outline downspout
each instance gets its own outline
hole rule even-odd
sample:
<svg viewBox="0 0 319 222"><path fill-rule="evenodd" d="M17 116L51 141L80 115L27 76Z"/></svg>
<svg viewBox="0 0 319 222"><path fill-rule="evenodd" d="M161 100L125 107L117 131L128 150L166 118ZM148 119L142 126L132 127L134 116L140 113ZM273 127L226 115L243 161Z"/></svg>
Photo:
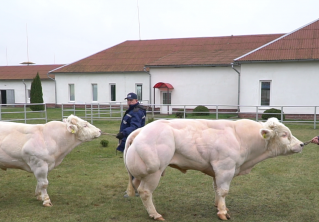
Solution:
<svg viewBox="0 0 319 222"><path fill-rule="evenodd" d="M24 78L22 81L25 87L25 104L27 104L27 89L26 85L24 81Z"/></svg>
<svg viewBox="0 0 319 222"><path fill-rule="evenodd" d="M48 78L54 81L55 91L55 108L57 105L57 96L56 83L55 79L53 79L53 78L49 76L50 72L47 73Z"/></svg>
<svg viewBox="0 0 319 222"><path fill-rule="evenodd" d="M146 71L146 67L144 67L143 71L147 73L148 75L149 73L149 104L153 103L151 101L151 87L152 89L151 84L151 76L150 72Z"/></svg>
<svg viewBox="0 0 319 222"><path fill-rule="evenodd" d="M239 116L240 108L239 109L240 102L240 80L241 74L238 70L234 68L234 64L232 62L231 65L232 69L238 73L238 99L237 106L238 104L237 112Z"/></svg>
<svg viewBox="0 0 319 222"><path fill-rule="evenodd" d="M144 70L143 68L144 72L147 72L145 73L149 74L149 105L152 104L151 95L151 87L152 89L151 82L151 75L149 71L146 71L146 67L144 65ZM155 105L154 103L154 108L152 110L152 118L154 118L154 113ZM155 100L155 90L154 92L154 102Z"/></svg>

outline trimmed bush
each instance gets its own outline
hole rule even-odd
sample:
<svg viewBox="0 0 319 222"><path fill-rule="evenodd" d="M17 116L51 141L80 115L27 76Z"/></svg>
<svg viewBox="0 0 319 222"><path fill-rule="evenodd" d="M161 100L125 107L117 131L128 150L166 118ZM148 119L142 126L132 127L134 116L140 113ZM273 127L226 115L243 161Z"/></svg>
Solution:
<svg viewBox="0 0 319 222"><path fill-rule="evenodd" d="M33 80L31 84L30 95L30 103L43 103L43 95L41 82L38 72L37 74ZM33 111L37 111L44 110L44 105L30 105L30 109Z"/></svg>
<svg viewBox="0 0 319 222"><path fill-rule="evenodd" d="M182 109L178 110L175 114L175 117L178 118L184 118L184 109ZM185 112L185 117L186 119L187 115Z"/></svg>
<svg viewBox="0 0 319 222"><path fill-rule="evenodd" d="M101 140L100 143L103 147L107 147L109 143L109 141L107 140Z"/></svg>
<svg viewBox="0 0 319 222"><path fill-rule="evenodd" d="M263 114L262 113L262 118L263 120L267 120L268 118L275 117L279 120L281 120L281 110L273 108L265 110ZM285 120L285 114L283 114L283 120Z"/></svg>
<svg viewBox="0 0 319 222"><path fill-rule="evenodd" d="M192 115L195 116L208 116L209 114L209 109L207 107L203 106L199 105L201 106L197 106L193 111Z"/></svg>

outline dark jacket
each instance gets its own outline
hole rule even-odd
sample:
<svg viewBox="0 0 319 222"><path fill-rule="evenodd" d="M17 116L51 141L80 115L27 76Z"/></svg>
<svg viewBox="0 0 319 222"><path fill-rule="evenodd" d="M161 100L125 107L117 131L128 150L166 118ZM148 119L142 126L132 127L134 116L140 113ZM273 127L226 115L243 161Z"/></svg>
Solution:
<svg viewBox="0 0 319 222"><path fill-rule="evenodd" d="M125 143L127 138L130 134L130 133L139 128L145 126L146 110L141 104L140 106L139 102L137 103L129 106L129 108L125 113L122 119L120 130L119 132L123 133L124 137L124 138L120 140L119 146L116 149L122 152L123 152L125 148Z"/></svg>

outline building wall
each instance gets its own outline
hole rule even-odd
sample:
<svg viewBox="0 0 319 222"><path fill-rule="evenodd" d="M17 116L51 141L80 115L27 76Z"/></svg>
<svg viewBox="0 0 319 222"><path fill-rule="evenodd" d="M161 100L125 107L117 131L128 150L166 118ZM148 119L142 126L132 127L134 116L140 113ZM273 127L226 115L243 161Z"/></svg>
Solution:
<svg viewBox="0 0 319 222"><path fill-rule="evenodd" d="M151 68L150 73L151 73L152 101L154 104L153 86L159 82L170 83L174 88L171 95L171 104L183 104L187 105L194 104L202 104L200 105L210 104L237 105L238 101L238 74L230 67L197 67L195 68ZM162 104L161 90L155 88L155 104ZM226 107L230 109L235 107Z"/></svg>
<svg viewBox="0 0 319 222"><path fill-rule="evenodd" d="M285 62L280 63L264 63L242 64L241 69L241 75L240 104L247 106L260 106L260 81L264 80L271 81L270 98L270 106L261 107L261 111L272 107L273 106L312 106L319 105L318 101L319 89L318 85L319 69L319 62ZM313 113L315 109L305 107L303 108L296 108L286 109L286 113L292 112L301 113ZM242 108L241 111L252 111L253 108Z"/></svg>
<svg viewBox="0 0 319 222"><path fill-rule="evenodd" d="M14 90L15 98L15 103L26 103L26 94L28 89L31 89L31 86L32 80L25 80L24 82L21 80L1 80L0 83L0 90L7 90L9 89ZM41 81L43 96L44 103L55 103L55 90L54 81L50 80L41 80ZM30 103L30 99L28 97L27 99L27 103Z"/></svg>
<svg viewBox="0 0 319 222"><path fill-rule="evenodd" d="M145 72L139 73L118 73L114 74L110 73L98 74L87 73L75 74L57 74L55 75L57 87L57 104L63 104L74 103L69 101L69 84L74 84L75 88L75 103L93 103L92 84L97 84L98 88L98 103L103 103L110 102L111 98L111 92L110 84L116 84L116 102L125 102L124 99L129 92L136 92L136 84L143 84L142 97L143 100L149 100L149 74Z"/></svg>

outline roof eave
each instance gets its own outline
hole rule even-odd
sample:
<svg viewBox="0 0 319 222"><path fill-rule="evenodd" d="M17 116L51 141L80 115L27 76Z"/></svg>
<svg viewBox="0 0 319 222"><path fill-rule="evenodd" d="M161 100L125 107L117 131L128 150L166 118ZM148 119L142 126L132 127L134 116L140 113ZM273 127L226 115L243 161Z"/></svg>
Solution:
<svg viewBox="0 0 319 222"><path fill-rule="evenodd" d="M110 71L94 72L88 72L90 71L82 72L75 71L73 72L55 72L50 74L56 74L54 75L59 74L84 74L88 73L97 74L107 74L122 73L126 74L129 73L143 73L146 71L141 70L139 71Z"/></svg>
<svg viewBox="0 0 319 222"><path fill-rule="evenodd" d="M226 67L231 66L231 63L226 63L228 64L197 64L181 65L145 65L145 67L152 68L180 68L197 67Z"/></svg>
<svg viewBox="0 0 319 222"><path fill-rule="evenodd" d="M274 62L278 63L283 62L304 62L319 61L319 59L296 59L292 60L258 60L242 61L234 61L234 64L239 64L256 63L270 63Z"/></svg>

